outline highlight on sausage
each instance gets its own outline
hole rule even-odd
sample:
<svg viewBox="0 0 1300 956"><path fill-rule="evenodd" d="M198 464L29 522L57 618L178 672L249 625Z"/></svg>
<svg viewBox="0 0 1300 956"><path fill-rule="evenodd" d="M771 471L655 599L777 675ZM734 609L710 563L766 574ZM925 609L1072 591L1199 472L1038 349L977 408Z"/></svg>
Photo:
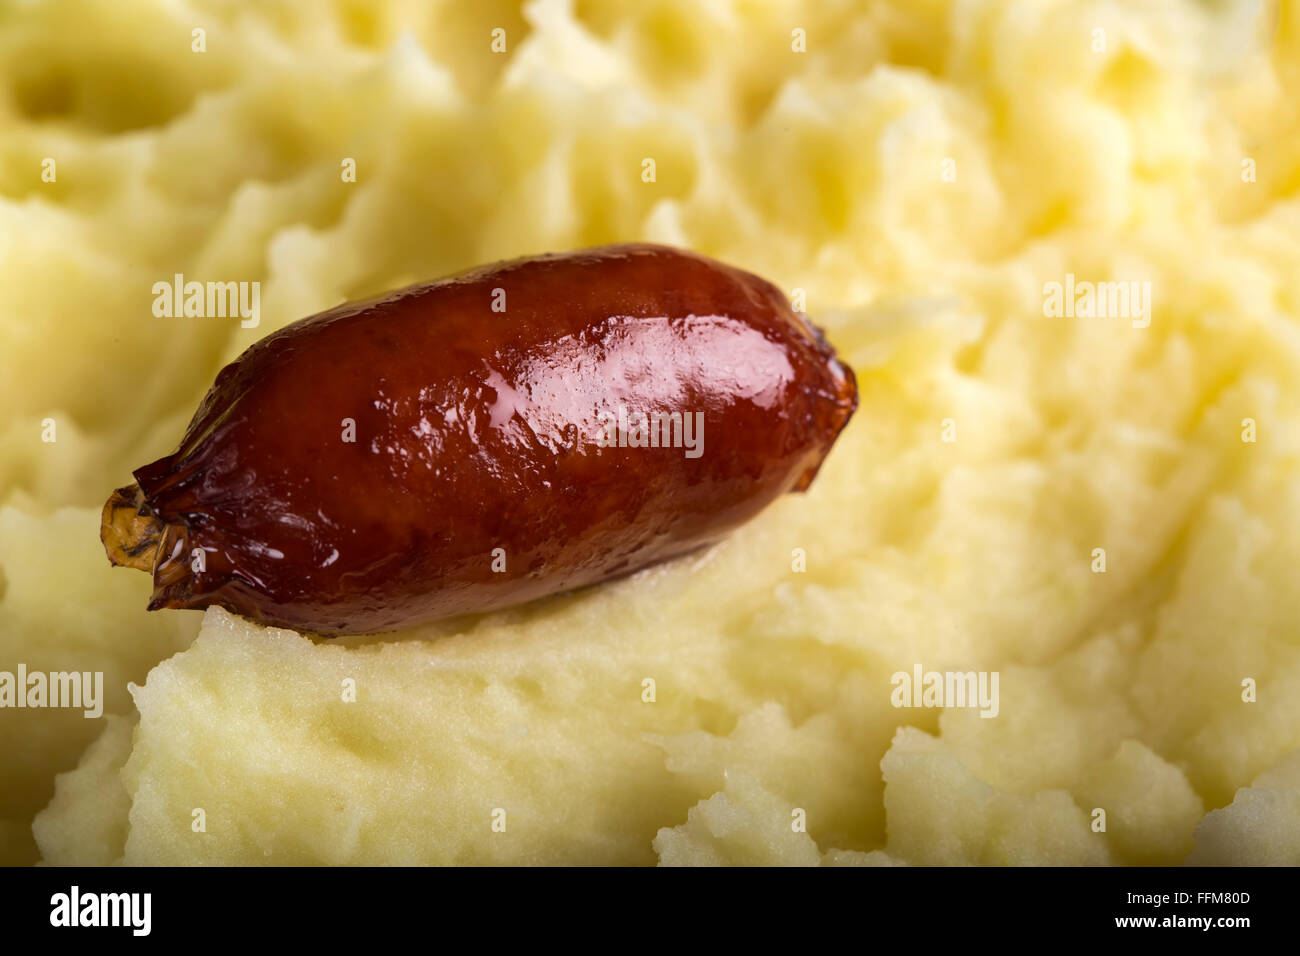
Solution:
<svg viewBox="0 0 1300 956"><path fill-rule="evenodd" d="M756 276L687 251L647 244L624 244L509 261L334 309L289 325L254 344L218 374L175 452L133 472L137 483L114 492L104 508L101 536L111 563L151 571L155 590L148 609L221 607L259 622L325 635L381 632L460 613L494 610L620 576L713 543L787 491L806 489L858 403L854 374L775 286Z"/></svg>

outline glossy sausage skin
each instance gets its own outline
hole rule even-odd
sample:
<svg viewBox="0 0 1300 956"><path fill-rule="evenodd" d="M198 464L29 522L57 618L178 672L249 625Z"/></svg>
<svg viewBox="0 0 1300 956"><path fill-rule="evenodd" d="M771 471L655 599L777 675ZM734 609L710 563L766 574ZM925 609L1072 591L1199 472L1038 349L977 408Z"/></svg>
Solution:
<svg viewBox="0 0 1300 956"><path fill-rule="evenodd" d="M609 579L712 543L787 491L806 489L857 402L854 374L768 281L695 254L661 246L628 244L506 262L304 319L258 341L218 375L176 452L135 471L145 513L162 523L150 608L201 608L215 603L256 621L326 635L387 631L454 614L493 610ZM618 406L629 428L656 413L703 416L695 456L682 447L616 447ZM203 549L203 570L194 572L193 549ZM684 446L686 434L659 432Z"/></svg>

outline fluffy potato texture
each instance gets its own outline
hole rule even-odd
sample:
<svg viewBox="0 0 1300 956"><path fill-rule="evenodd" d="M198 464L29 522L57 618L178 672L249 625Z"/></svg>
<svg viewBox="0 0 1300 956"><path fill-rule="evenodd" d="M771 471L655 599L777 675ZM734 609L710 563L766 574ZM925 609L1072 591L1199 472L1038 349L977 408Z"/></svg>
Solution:
<svg viewBox="0 0 1300 956"><path fill-rule="evenodd" d="M1260 864L1294 867L1300 859L1300 845L1293 822L1300 813L1300 755L1292 752L1255 780L1250 787L1239 790L1231 805L1209 813L1197 831L1195 849L1187 862L1196 865L1229 865L1244 858Z"/></svg>
<svg viewBox="0 0 1300 956"><path fill-rule="evenodd" d="M97 703L105 715L135 714L127 688L128 681L142 681L155 662L189 645L197 629L193 620L151 618L137 613L150 592L146 579L104 573L104 552L94 534L100 520L97 509L64 508L40 517L6 506L0 508L0 670L14 674L20 662L31 672L79 671L103 674L102 699ZM0 752L4 758L0 802L0 864L34 863L39 856L31 831L32 818L54 795L56 774L74 768L82 752L103 731L103 719L85 717L85 708L6 709L0 709ZM131 626L106 627L105 621L133 622Z"/></svg>
<svg viewBox="0 0 1300 956"><path fill-rule="evenodd" d="M1300 8L1300 3L1014 0L810 2L230 3L152 3L0 3L0 503L0 663L105 669L112 721L52 711L0 711L0 846L16 861L40 854L49 863L617 863L798 865L1300 863L1300 642ZM768 276L807 309L858 374L861 406L807 495L789 496L711 551L604 586L515 610L371 638L329 642L252 626L217 609L200 615L144 612L146 578L106 566L94 535L98 506L132 469L170 450L217 369L270 330L337 303L495 259L633 238L680 244ZM262 321L153 316L150 287L173 276L262 282ZM892 706L892 675L925 669L999 672L999 714ZM1151 308L1066 316L1045 306L1053 282L1148 287Z"/></svg>

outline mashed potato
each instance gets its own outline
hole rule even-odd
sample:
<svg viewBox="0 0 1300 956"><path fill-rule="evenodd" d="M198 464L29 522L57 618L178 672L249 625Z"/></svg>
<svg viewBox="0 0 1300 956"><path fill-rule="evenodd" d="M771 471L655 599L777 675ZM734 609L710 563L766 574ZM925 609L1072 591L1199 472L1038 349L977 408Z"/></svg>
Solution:
<svg viewBox="0 0 1300 956"><path fill-rule="evenodd" d="M0 863L771 863L859 865L958 863L1300 863L1300 164L1300 3L999 0L846 3L547 0L513 3L0 2L0 668L102 670L106 717L55 710L0 710ZM327 642L252 626L222 611L145 613L147 577L109 568L95 539L98 506L132 469L170 450L217 369L271 329L338 302L504 257L635 238L681 244L768 276L801 301L858 373L862 405L807 496L789 496L707 553L575 595L395 636ZM262 320L154 317L150 287L180 272L190 278L262 282ZM998 673L999 712L892 706L892 675L915 668ZM1052 285L1097 291L1098 308L1053 309Z"/></svg>

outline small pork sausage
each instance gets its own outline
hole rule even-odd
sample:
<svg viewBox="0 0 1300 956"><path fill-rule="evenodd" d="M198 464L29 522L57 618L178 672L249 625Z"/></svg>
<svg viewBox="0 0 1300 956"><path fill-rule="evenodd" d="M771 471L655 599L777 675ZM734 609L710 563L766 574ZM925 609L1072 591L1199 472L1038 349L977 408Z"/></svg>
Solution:
<svg viewBox="0 0 1300 956"><path fill-rule="evenodd" d="M327 635L380 632L460 613L493 610L610 579L713 543L787 491L806 489L857 403L855 378L817 331L765 280L693 253L649 244L625 244L500 263L303 319L258 341L217 375L176 452L133 472L138 484L116 491L104 509L102 537L111 562L152 571L155 592L148 609L220 606L259 622Z"/></svg>

